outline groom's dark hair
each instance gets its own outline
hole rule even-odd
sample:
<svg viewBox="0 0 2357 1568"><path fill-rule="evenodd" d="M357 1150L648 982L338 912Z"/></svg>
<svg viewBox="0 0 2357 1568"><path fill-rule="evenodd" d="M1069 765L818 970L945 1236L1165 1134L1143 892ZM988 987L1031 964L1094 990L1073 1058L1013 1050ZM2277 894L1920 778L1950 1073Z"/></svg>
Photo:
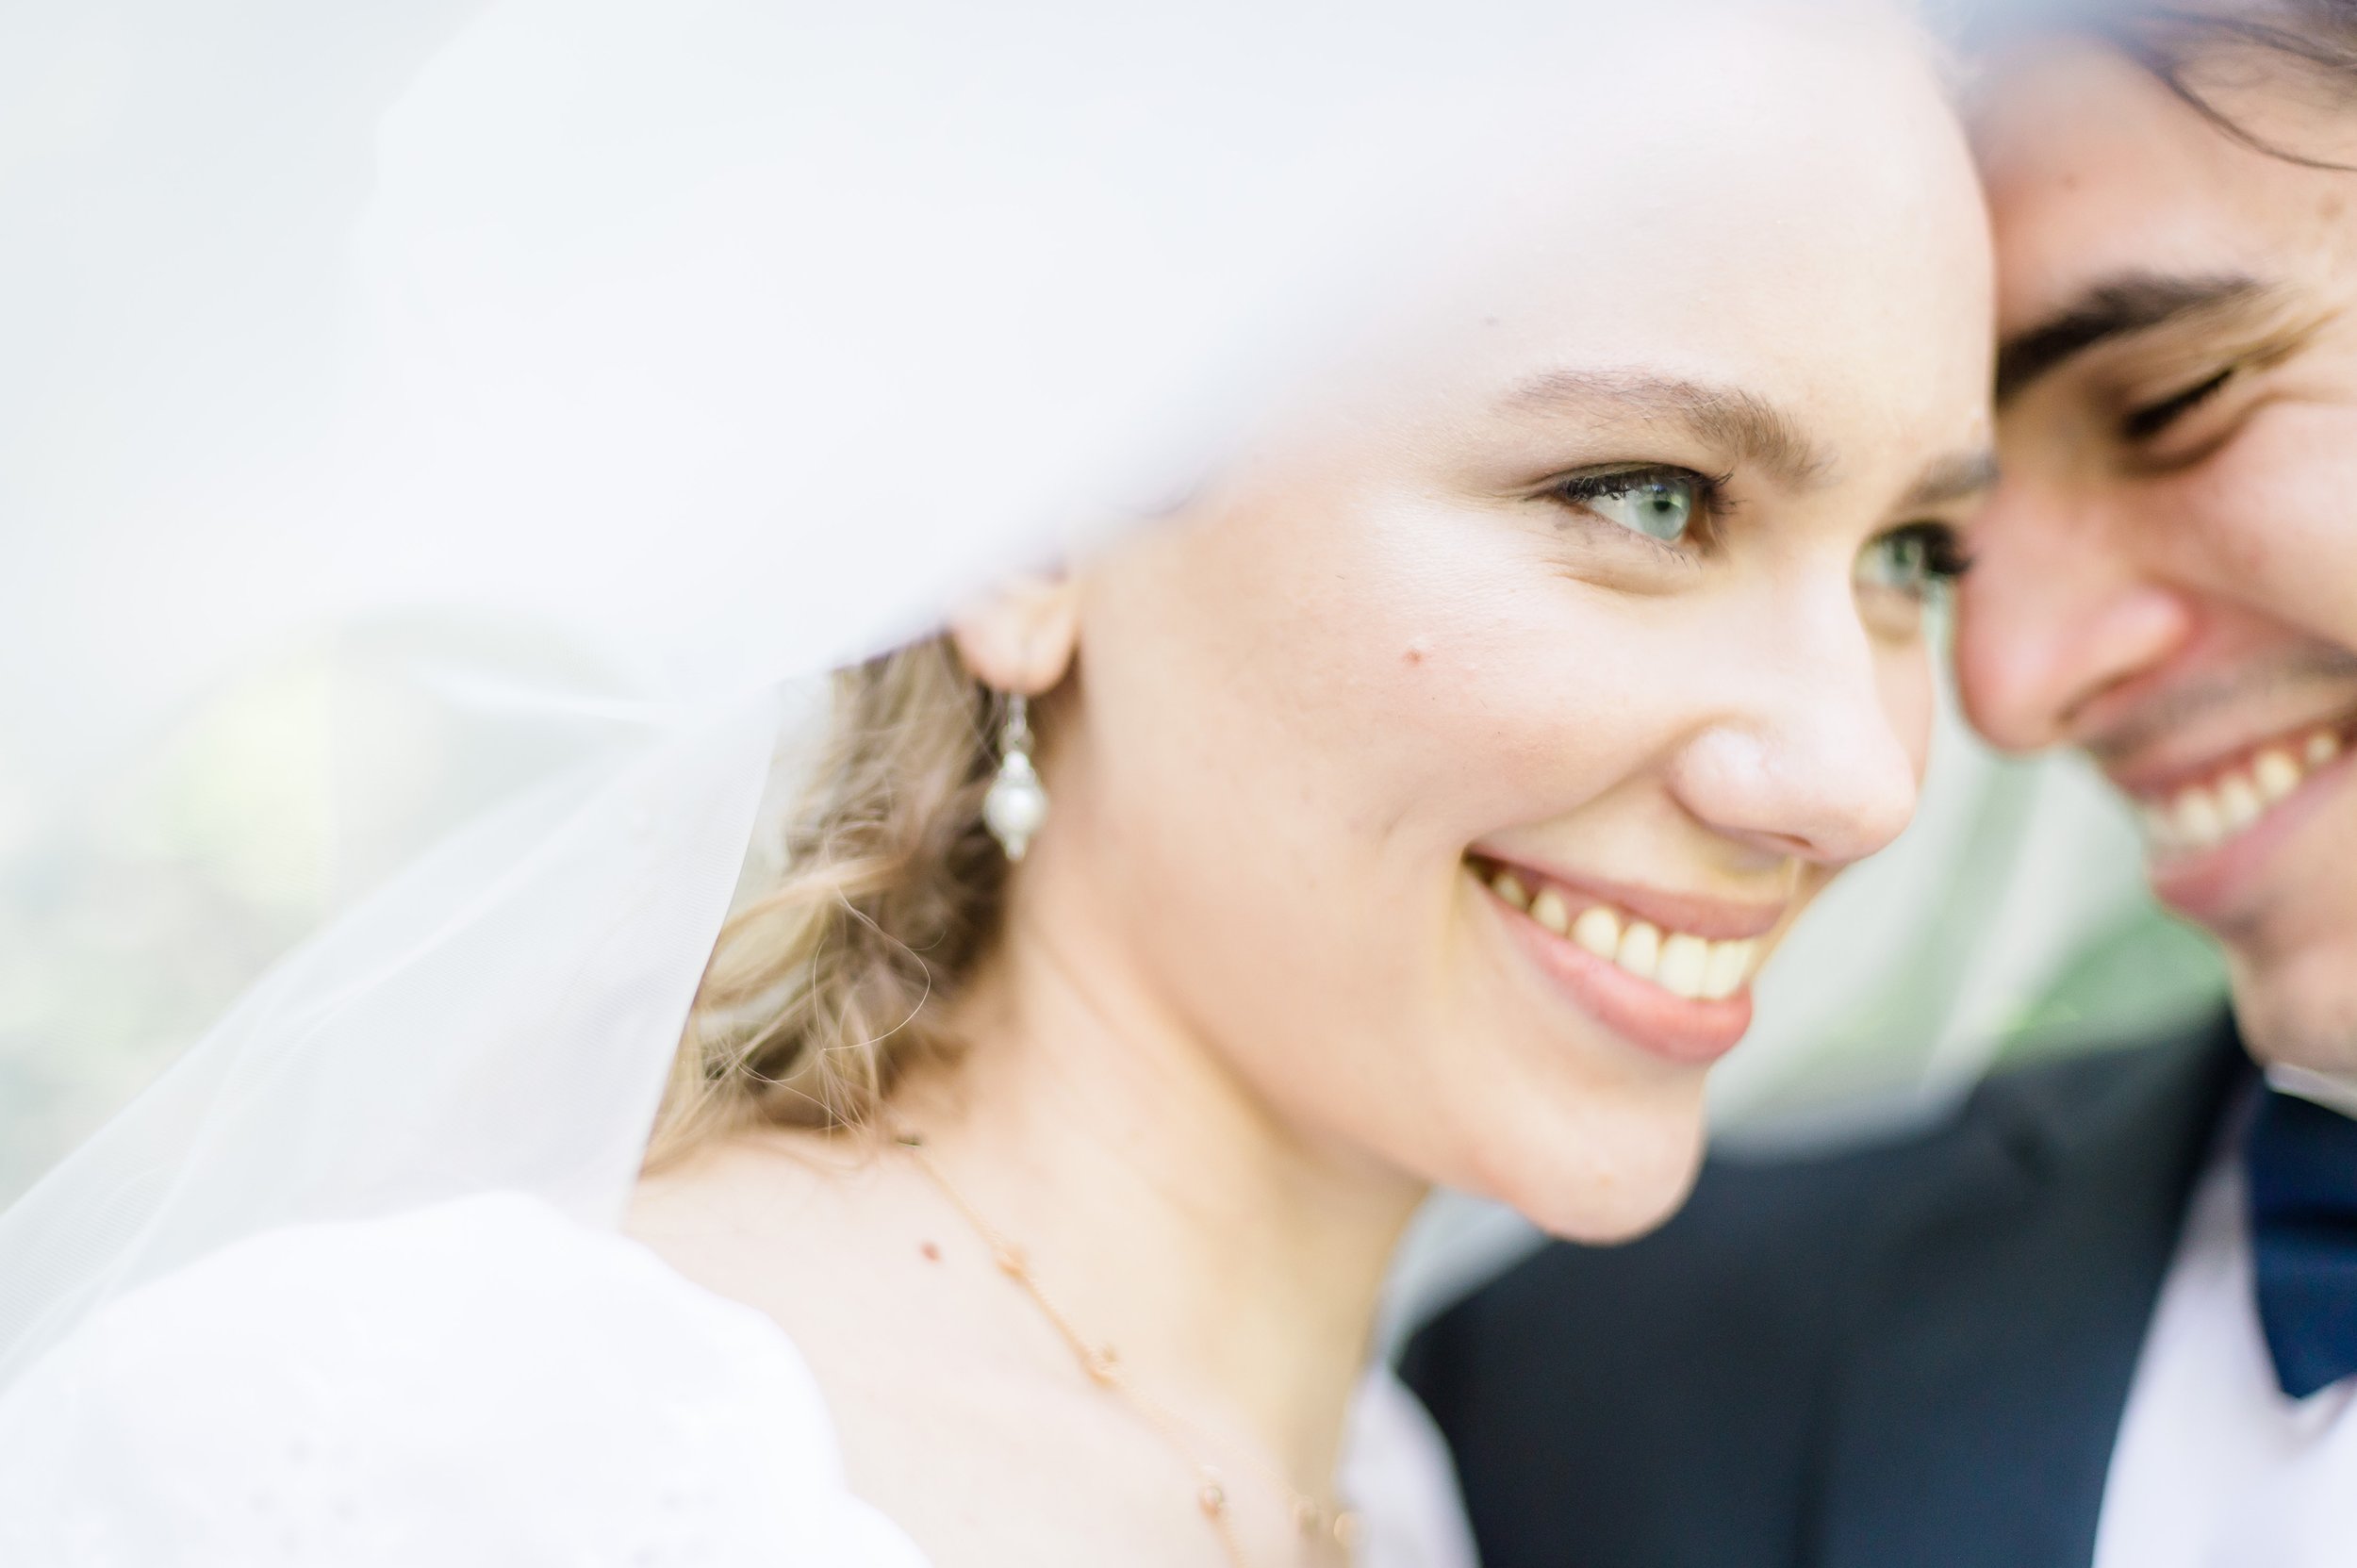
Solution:
<svg viewBox="0 0 2357 1568"><path fill-rule="evenodd" d="M2265 139L2223 110L2189 76L2194 63L2222 47L2272 55L2306 69L2319 87L2357 103L2357 0L2266 0L2191 7L2137 0L1999 0L1999 4L1970 7L1962 17L1961 32L1968 50L1986 50L2040 32L2092 36L2134 61L2221 132L2256 150L2310 167L2347 170L2350 165L2316 157Z"/></svg>

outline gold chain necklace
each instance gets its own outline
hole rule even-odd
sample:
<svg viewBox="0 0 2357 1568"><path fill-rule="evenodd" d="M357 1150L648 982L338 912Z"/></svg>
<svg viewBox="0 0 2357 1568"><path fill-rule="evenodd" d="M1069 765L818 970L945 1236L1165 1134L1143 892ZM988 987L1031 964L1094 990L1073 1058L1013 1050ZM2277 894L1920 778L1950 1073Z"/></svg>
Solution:
<svg viewBox="0 0 2357 1568"><path fill-rule="evenodd" d="M920 1134L898 1129L893 1137L985 1245L997 1268L1023 1291L1070 1347L1087 1379L1119 1397L1147 1423L1195 1473L1197 1482L1196 1502L1233 1568L1249 1568L1237 1534L1227 1489L1219 1469L1196 1456L1205 1444L1199 1430L1174 1411L1135 1387L1111 1344L1091 1341L1038 1282L1023 1251L991 1225L929 1157ZM1345 1509L1327 1508L1263 1461L1247 1460L1284 1497L1307 1542L1320 1545L1330 1543L1346 1562L1359 1529L1359 1515Z"/></svg>

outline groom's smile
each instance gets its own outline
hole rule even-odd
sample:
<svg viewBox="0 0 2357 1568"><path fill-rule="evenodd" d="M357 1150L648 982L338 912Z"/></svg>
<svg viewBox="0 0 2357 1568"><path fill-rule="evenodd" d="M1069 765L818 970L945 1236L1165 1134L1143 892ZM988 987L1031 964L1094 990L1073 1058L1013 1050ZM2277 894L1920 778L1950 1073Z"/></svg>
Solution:
<svg viewBox="0 0 2357 1568"><path fill-rule="evenodd" d="M2352 723L2345 680L2333 705L2317 701L2314 680L2279 672L2281 665L2156 694L2124 709L2115 729L2085 734L2084 743L2112 784L2135 803L2150 856L2154 893L2177 912L2222 933L2241 927L2272 904L2270 870L2278 854L2299 843L2302 827L2347 788Z"/></svg>

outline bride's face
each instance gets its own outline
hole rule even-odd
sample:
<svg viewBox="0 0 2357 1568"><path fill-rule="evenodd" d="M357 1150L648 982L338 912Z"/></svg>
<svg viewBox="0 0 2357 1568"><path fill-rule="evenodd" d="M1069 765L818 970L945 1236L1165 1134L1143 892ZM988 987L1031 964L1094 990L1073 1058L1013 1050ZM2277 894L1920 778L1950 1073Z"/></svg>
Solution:
<svg viewBox="0 0 2357 1568"><path fill-rule="evenodd" d="M1990 305L1985 222L1958 134L1927 72L1894 42L1817 40L1764 55L1738 91L1674 94L1678 134L1643 138L1644 157L1605 157L1528 222L1525 241L1422 330L1350 375L1188 506L1080 574L1072 679L1048 714L1052 823L1023 869L1026 921L1154 999L1306 1140L1509 1202L1556 1233L1612 1238L1657 1220L1684 1191L1700 1145L1704 1073L1745 1031L1751 977L1801 908L1838 869L1887 844L1910 817L1924 764L1932 701L1923 612L1948 534L1985 480Z"/></svg>

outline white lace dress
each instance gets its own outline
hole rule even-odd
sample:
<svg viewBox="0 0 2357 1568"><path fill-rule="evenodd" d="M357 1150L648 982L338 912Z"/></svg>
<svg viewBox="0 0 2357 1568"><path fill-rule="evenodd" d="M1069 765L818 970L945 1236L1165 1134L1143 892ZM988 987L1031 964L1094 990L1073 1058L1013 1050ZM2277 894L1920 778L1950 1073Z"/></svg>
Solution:
<svg viewBox="0 0 2357 1568"><path fill-rule="evenodd" d="M772 1319L690 1283L634 1240L577 1225L532 1197L490 1194L365 1224L291 1228L241 1244L114 1302L0 1397L0 1562L24 1568L256 1568L278 1564L476 1568L928 1568L907 1534L849 1490L830 1413L800 1353ZM1371 1568L1469 1568L1472 1558L1440 1440L1406 1394L1378 1373L1357 1402L1344 1485L1367 1513L1362 1561Z"/></svg>

